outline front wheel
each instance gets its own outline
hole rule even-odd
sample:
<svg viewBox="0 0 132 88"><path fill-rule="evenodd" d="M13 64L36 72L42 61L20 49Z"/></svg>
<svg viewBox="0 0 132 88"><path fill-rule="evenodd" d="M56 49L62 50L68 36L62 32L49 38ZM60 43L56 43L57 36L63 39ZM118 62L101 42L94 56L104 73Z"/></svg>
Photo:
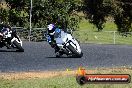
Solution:
<svg viewBox="0 0 132 88"><path fill-rule="evenodd" d="M78 56L80 59L83 55L83 54L82 51Z"/></svg>
<svg viewBox="0 0 132 88"><path fill-rule="evenodd" d="M17 47L15 48L19 49L20 52L24 52L24 50L21 45L22 44L20 44L15 40L14 39L13 44Z"/></svg>
<svg viewBox="0 0 132 88"><path fill-rule="evenodd" d="M77 52L71 44L70 44L66 47L73 53L73 57L81 58L83 55L82 51L81 53L79 53Z"/></svg>

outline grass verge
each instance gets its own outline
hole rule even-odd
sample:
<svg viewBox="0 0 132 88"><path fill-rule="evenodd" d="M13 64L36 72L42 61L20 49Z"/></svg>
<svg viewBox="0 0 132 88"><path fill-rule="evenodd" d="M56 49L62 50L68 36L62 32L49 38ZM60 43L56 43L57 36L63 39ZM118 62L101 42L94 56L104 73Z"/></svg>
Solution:
<svg viewBox="0 0 132 88"><path fill-rule="evenodd" d="M11 73L0 73L0 88L132 88L132 83L126 84L86 84L82 86L78 85L76 81L76 72L78 71L62 71L58 72L27 72ZM120 67L116 68L104 68L90 69L86 70L88 74L130 74L132 77L132 68L123 67L119 68Z"/></svg>
<svg viewBox="0 0 132 88"><path fill-rule="evenodd" d="M117 31L117 29L116 25L112 22L107 21L104 25L104 27L103 31L99 32L97 32L97 28L92 24L90 24L87 20L83 19L80 23L79 25L79 29L75 31L74 32L73 34L75 38L76 38L82 43L89 43L104 44L123 44L132 45L132 40L131 42L132 38L132 34L131 36L132 33L130 34L126 37L119 34L118 32L114 33L114 31Z"/></svg>

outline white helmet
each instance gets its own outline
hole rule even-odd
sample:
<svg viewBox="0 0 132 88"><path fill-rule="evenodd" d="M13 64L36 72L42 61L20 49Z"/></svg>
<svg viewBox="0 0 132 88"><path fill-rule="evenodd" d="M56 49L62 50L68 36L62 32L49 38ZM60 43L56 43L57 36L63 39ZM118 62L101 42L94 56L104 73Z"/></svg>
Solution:
<svg viewBox="0 0 132 88"><path fill-rule="evenodd" d="M47 30L51 30L55 27L54 24L49 24L47 28L49 29Z"/></svg>
<svg viewBox="0 0 132 88"><path fill-rule="evenodd" d="M55 31L55 29L54 31L55 25L53 24L49 24L47 28L49 29L47 30L51 32L48 34L53 35L54 35Z"/></svg>

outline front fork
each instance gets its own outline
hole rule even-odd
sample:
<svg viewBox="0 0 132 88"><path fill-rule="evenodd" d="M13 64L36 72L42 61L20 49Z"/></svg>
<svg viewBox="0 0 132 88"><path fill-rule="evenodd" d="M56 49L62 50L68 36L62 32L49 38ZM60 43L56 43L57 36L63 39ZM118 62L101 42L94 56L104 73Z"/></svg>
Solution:
<svg viewBox="0 0 132 88"><path fill-rule="evenodd" d="M68 48L67 47L70 43L69 44L70 41L66 43L63 47L64 49L63 50L66 54L67 55L72 55L72 54Z"/></svg>

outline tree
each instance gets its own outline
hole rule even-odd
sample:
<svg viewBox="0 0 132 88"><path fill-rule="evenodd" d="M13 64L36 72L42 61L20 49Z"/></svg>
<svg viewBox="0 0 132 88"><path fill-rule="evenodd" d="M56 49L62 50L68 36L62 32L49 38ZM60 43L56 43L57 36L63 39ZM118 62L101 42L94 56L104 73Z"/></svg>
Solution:
<svg viewBox="0 0 132 88"><path fill-rule="evenodd" d="M86 15L86 19L89 19L89 22L94 24L98 29L98 31L101 31L103 29L103 25L106 21L105 17L108 15L108 11L106 9L108 8L103 5L103 0L84 0L84 9L83 7L84 12Z"/></svg>
<svg viewBox="0 0 132 88"><path fill-rule="evenodd" d="M64 29L68 28L75 29L76 29L77 26L80 18L79 17L76 13L77 13L80 1L78 0L33 0L32 17L32 21L33 27L44 27L50 22L56 22L58 26L59 25ZM6 1L9 5L10 9L9 11L10 17L9 15L9 20L13 25L24 26L29 20L30 1L31 0L6 0Z"/></svg>
<svg viewBox="0 0 132 88"><path fill-rule="evenodd" d="M1 22L5 22L4 23L6 22L7 24L8 20L8 14L9 16L8 11L7 9L0 8L0 16Z"/></svg>
<svg viewBox="0 0 132 88"><path fill-rule="evenodd" d="M4 0L1 0L0 3L0 23L3 22L8 22L8 9L6 3L5 4Z"/></svg>
<svg viewBox="0 0 132 88"><path fill-rule="evenodd" d="M116 3L116 5L119 6L117 7L121 9L118 11L114 10L115 14L113 14L113 16L115 20L115 24L117 25L119 33L120 32L128 32L132 31L132 1L128 0L117 0Z"/></svg>
<svg viewBox="0 0 132 88"><path fill-rule="evenodd" d="M106 18L110 16L112 16L113 17L115 21L114 22L117 26L118 27L118 31L123 32L127 32L132 31L131 28L132 30L132 24L131 26L132 22L132 1L128 0L83 0L84 4L84 8L83 8L85 15L86 13L86 18L98 28L98 32L99 31L103 29L103 25L106 21Z"/></svg>
<svg viewBox="0 0 132 88"><path fill-rule="evenodd" d="M27 19L28 21L27 16L28 18L28 13L27 9L24 8L27 7L28 3L28 0L27 1L25 0L4 0L7 2L9 10L8 13L9 13L8 18L8 23L9 21L11 25L21 26L25 26L26 23L27 25Z"/></svg>
<svg viewBox="0 0 132 88"><path fill-rule="evenodd" d="M74 28L76 28L79 21L79 16L76 14L72 14L78 10L78 3L74 3L77 1L75 0L34 0L33 4L33 6L34 4L32 13L33 15L33 19L32 19L35 25L37 25L39 27L46 26L48 22L49 23L56 22L58 26L59 24L63 29L68 28L76 29Z"/></svg>

